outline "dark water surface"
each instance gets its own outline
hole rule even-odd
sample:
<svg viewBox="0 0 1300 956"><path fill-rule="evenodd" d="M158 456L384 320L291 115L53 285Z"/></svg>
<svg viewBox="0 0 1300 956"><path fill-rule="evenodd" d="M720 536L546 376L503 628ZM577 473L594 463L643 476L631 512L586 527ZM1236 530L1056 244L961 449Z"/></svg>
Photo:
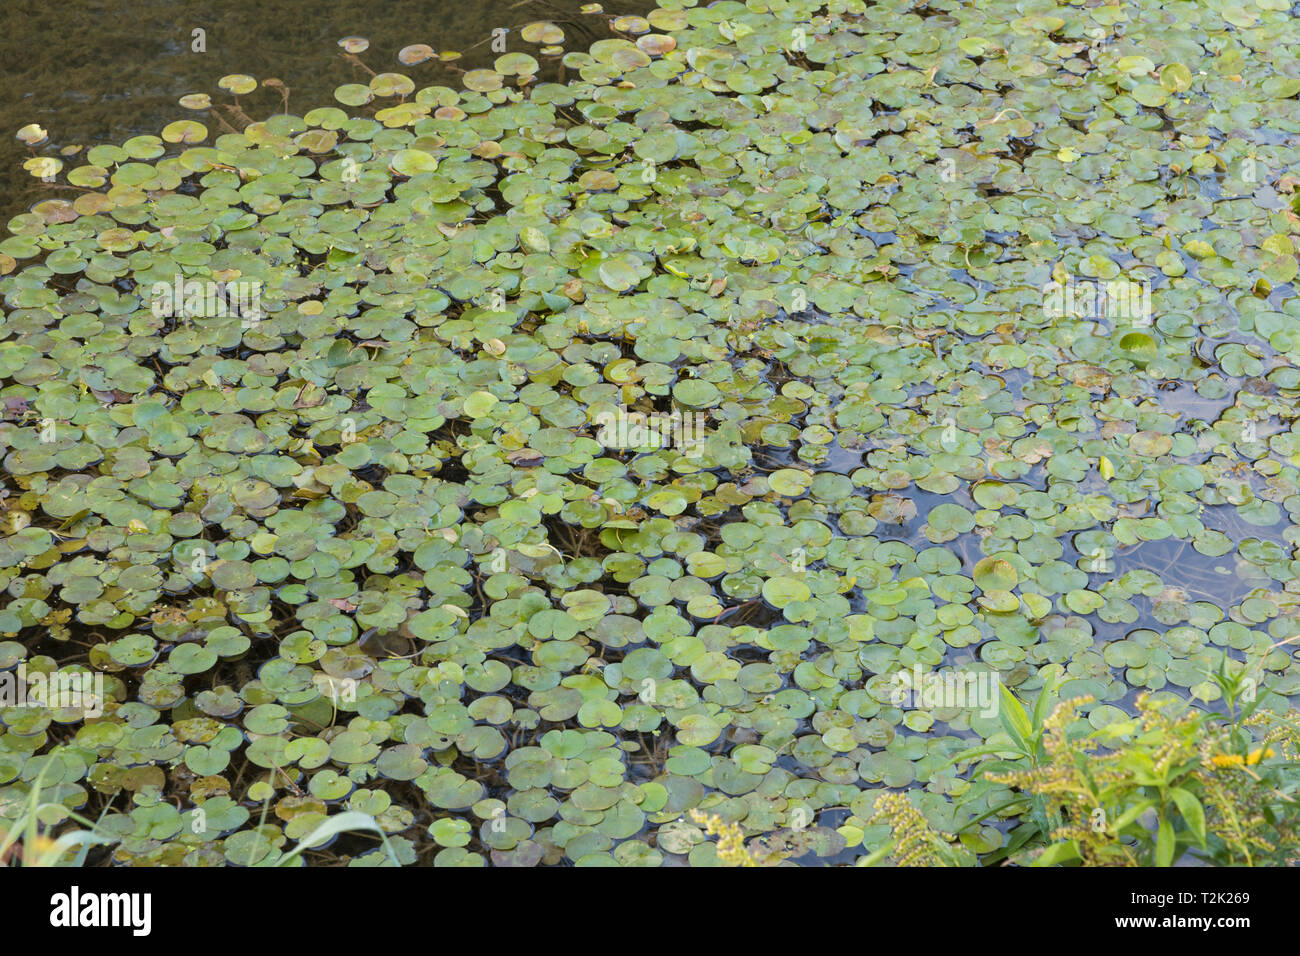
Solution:
<svg viewBox="0 0 1300 956"><path fill-rule="evenodd" d="M489 66L499 53L492 51L492 30L507 28L507 50L537 54L538 47L519 38L518 28L535 20L550 20L565 30L565 50L586 49L594 40L613 35L608 22L615 15L646 12L655 5L649 0L606 0L603 15L580 14L580 0L229 0L0 0L0 215L7 219L45 198L74 198L74 190L47 188L21 167L31 152L13 137L17 130L34 121L48 131L53 147L121 142L134 135L158 133L165 124L182 119L211 122L176 102L187 93L209 93L217 104L230 99L216 84L226 74L245 73L261 81L274 76L290 88L289 111L298 115L318 106L338 105L331 93L340 84L366 81L369 77L342 57L336 40L351 35L365 36L372 45L361 58L374 72L395 71L410 76L418 88L436 83L460 87L458 72L435 61L404 67L395 56L402 47L417 43L464 54L455 64L461 70ZM261 87L239 103L255 121L283 109L278 91ZM193 51L195 29L204 30L205 53ZM65 159L65 168L81 164L74 157ZM58 155L46 144L41 155Z"/></svg>

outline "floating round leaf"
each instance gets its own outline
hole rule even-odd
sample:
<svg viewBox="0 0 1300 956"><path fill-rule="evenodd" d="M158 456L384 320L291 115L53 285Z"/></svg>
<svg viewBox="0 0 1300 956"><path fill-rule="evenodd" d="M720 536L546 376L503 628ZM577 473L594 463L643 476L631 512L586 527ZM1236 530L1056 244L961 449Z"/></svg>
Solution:
<svg viewBox="0 0 1300 956"><path fill-rule="evenodd" d="M677 44L675 39L671 36L660 34L647 34L637 39L636 45L639 50L648 55L654 57L663 56L676 48Z"/></svg>
<svg viewBox="0 0 1300 956"><path fill-rule="evenodd" d="M784 576L771 578L764 583L762 591L764 599L778 608L783 608L792 602L808 600L812 592L806 583L798 577Z"/></svg>
<svg viewBox="0 0 1300 956"><path fill-rule="evenodd" d="M1018 574L1014 565L1003 558L987 557L982 559L975 565L972 576L977 586L985 591L996 590L1008 591L1018 584Z"/></svg>
<svg viewBox="0 0 1300 956"><path fill-rule="evenodd" d="M591 55L600 62L610 64L624 73L648 65L651 61L649 56L638 48L630 41L622 39L599 40L591 46Z"/></svg>
<svg viewBox="0 0 1300 956"><path fill-rule="evenodd" d="M48 137L47 132L37 124L33 123L21 128L16 135L19 140L26 145L31 146L38 146L45 142Z"/></svg>
<svg viewBox="0 0 1300 956"><path fill-rule="evenodd" d="M166 142L188 144L201 142L207 138L207 129L202 124L192 121L185 120L171 123L162 130L161 136Z"/></svg>
<svg viewBox="0 0 1300 956"><path fill-rule="evenodd" d="M638 284L641 278L641 270L639 260L631 254L621 254L601 263L599 270L599 276L602 282L610 289L616 292L626 292Z"/></svg>
<svg viewBox="0 0 1300 956"><path fill-rule="evenodd" d="M768 483L772 490L784 496L791 497L797 497L802 495L807 491L813 480L813 475L808 472L796 469L778 469L768 476Z"/></svg>
<svg viewBox="0 0 1300 956"><path fill-rule="evenodd" d="M230 74L218 79L217 86L236 95L243 95L253 92L257 86L257 82L253 77L242 74Z"/></svg>
<svg viewBox="0 0 1300 956"><path fill-rule="evenodd" d="M47 156L29 158L23 162L23 168L33 176L48 181L52 181L64 166L62 160Z"/></svg>
<svg viewBox="0 0 1300 956"><path fill-rule="evenodd" d="M533 57L520 52L506 54L497 58L494 64L494 68L497 73L508 75L526 76L535 74L539 68L539 64Z"/></svg>
<svg viewBox="0 0 1300 956"><path fill-rule="evenodd" d="M563 43L565 37L562 29L550 21L535 21L522 27L520 31L521 38L527 42L537 44L554 45Z"/></svg>
<svg viewBox="0 0 1300 956"><path fill-rule="evenodd" d="M319 154L332 152L338 142L338 135L332 131L324 130L310 130L299 135L293 140L296 144L312 153Z"/></svg>
<svg viewBox="0 0 1300 956"><path fill-rule="evenodd" d="M404 65L416 65L427 61L436 55L432 47L425 44L413 44L400 49L397 59Z"/></svg>
<svg viewBox="0 0 1300 956"><path fill-rule="evenodd" d="M370 103L375 94L368 85L355 84L345 84L335 89L334 95L337 100L347 106L360 106Z"/></svg>
<svg viewBox="0 0 1300 956"><path fill-rule="evenodd" d="M413 92L415 88L413 81L401 74L386 72L372 77L369 83L370 90L377 96L406 96Z"/></svg>
<svg viewBox="0 0 1300 956"><path fill-rule="evenodd" d="M481 69L474 69L465 73L462 79L466 89L477 92L488 92L501 89L502 85L502 79L501 74L493 70Z"/></svg>
<svg viewBox="0 0 1300 956"><path fill-rule="evenodd" d="M718 388L710 382L697 379L688 379L678 382L673 388L673 397L682 406L689 409L701 409L713 407L721 401L721 394Z"/></svg>
<svg viewBox="0 0 1300 956"><path fill-rule="evenodd" d="M1168 435L1147 431L1143 431L1130 436L1129 447L1142 456L1149 458L1155 458L1169 453L1173 447L1173 439Z"/></svg>
<svg viewBox="0 0 1300 956"><path fill-rule="evenodd" d="M614 30L619 32L637 34L644 33L648 31L650 27L648 21L644 18L640 16L620 16L615 18L611 24Z"/></svg>
<svg viewBox="0 0 1300 956"><path fill-rule="evenodd" d="M499 401L495 395L484 391L477 391L465 398L464 407L465 413L473 418L483 418L489 414Z"/></svg>
<svg viewBox="0 0 1300 956"><path fill-rule="evenodd" d="M1129 332L1120 338L1118 344L1120 352L1136 364L1140 366L1144 366L1155 360L1158 355L1158 348L1154 339L1149 334L1138 332Z"/></svg>
<svg viewBox="0 0 1300 956"><path fill-rule="evenodd" d="M677 738L683 745L702 747L715 741L722 732L721 726L713 719L706 715L690 715L683 718L678 726Z"/></svg>
<svg viewBox="0 0 1300 956"><path fill-rule="evenodd" d="M990 589L985 591L977 597L978 603L988 610L1000 613L1010 613L1016 611L1020 606L1020 600L1015 594L1005 590Z"/></svg>
<svg viewBox="0 0 1300 956"><path fill-rule="evenodd" d="M428 153L421 150L411 149L404 149L394 154L389 166L391 171L407 177L422 173L434 172L438 167L438 160Z"/></svg>

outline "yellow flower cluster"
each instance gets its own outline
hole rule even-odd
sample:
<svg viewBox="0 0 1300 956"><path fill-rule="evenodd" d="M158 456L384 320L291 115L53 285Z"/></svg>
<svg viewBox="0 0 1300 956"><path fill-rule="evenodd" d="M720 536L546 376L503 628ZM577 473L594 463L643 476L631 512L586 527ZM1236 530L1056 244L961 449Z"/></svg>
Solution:
<svg viewBox="0 0 1300 956"><path fill-rule="evenodd" d="M1044 747L1050 756L1071 752L1071 742L1067 733L1067 726L1076 719L1077 709L1096 700L1092 695L1083 695L1078 697L1062 700L1043 723L1044 733Z"/></svg>
<svg viewBox="0 0 1300 956"><path fill-rule="evenodd" d="M887 823L896 844L890 855L894 863L899 867L942 866L949 865L940 852L946 847L945 842L903 793L883 793L877 796L870 824Z"/></svg>
<svg viewBox="0 0 1300 956"><path fill-rule="evenodd" d="M1252 766L1258 764L1261 760L1275 757L1275 751L1270 748L1259 747L1252 751L1244 758L1239 754L1215 754L1210 758L1210 762L1213 766L1218 768L1242 766Z"/></svg>
<svg viewBox="0 0 1300 956"><path fill-rule="evenodd" d="M754 867L759 865L757 861L745 846L745 840L743 832L739 826L733 823L725 823L718 815L704 813L697 809L691 809L691 818L698 824L704 826L707 834L718 837L717 848L717 856L724 864L745 867Z"/></svg>

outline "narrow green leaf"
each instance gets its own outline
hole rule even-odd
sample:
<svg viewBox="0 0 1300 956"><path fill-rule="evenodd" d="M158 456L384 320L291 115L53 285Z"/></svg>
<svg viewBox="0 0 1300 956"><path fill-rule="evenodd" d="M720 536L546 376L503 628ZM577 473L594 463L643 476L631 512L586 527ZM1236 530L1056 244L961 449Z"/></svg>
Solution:
<svg viewBox="0 0 1300 956"><path fill-rule="evenodd" d="M281 866L285 865L306 850L323 844L337 834L348 831L373 831L379 833L384 843L390 859L394 865L399 865L395 855L388 844L387 836L372 816L358 811L349 811L330 817L321 823L302 839L294 849L279 859L276 865Z"/></svg>
<svg viewBox="0 0 1300 956"><path fill-rule="evenodd" d="M1033 729L1028 714L1023 705L1009 689L999 683L1002 705L1000 712L1001 722L1008 734L1012 736L1024 751L1028 752L1030 748L1030 740L1033 734Z"/></svg>
<svg viewBox="0 0 1300 956"><path fill-rule="evenodd" d="M965 760L984 755L1006 753L1010 748L998 745L984 745L970 748L959 753L935 770L936 773ZM1028 757L1026 750L1022 747L1018 753L1022 757Z"/></svg>
<svg viewBox="0 0 1300 956"><path fill-rule="evenodd" d="M1174 857L1175 843L1173 824L1169 819L1162 819L1158 827L1155 856L1156 866L1167 867L1171 865Z"/></svg>
<svg viewBox="0 0 1300 956"><path fill-rule="evenodd" d="M1206 848L1206 820L1203 806L1196 796L1184 788L1172 788L1170 792L1172 797L1189 829L1196 838L1202 848Z"/></svg>
<svg viewBox="0 0 1300 956"><path fill-rule="evenodd" d="M855 865L861 867L869 867L874 866L883 861L893 850L898 843L894 839L869 855L858 860Z"/></svg>
<svg viewBox="0 0 1300 956"><path fill-rule="evenodd" d="M1077 847L1071 842L1051 844L1033 863L1034 867L1045 867L1075 860L1079 858Z"/></svg>
<svg viewBox="0 0 1300 956"><path fill-rule="evenodd" d="M1134 822L1139 816L1155 806L1155 801L1148 799L1140 802L1132 806L1119 817L1114 822L1113 826L1116 833L1120 833L1128 826Z"/></svg>
<svg viewBox="0 0 1300 956"><path fill-rule="evenodd" d="M1050 701L1054 694L1056 683L1055 676L1051 675L1047 679L1036 700L1033 715L1033 731L1036 735L1041 732L1050 707Z"/></svg>

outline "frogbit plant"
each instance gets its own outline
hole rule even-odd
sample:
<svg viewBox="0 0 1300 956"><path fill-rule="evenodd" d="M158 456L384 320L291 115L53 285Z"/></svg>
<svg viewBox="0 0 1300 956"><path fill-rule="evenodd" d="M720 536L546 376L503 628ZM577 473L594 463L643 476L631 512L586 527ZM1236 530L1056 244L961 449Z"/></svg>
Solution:
<svg viewBox="0 0 1300 956"><path fill-rule="evenodd" d="M325 104L245 73L228 74L152 134L65 151L52 124L18 132L40 200L0 224L0 807L17 817L42 769L43 799L83 815L115 840L93 859L116 865L712 866L724 854L690 811L709 813L799 865L1246 862L1280 859L1292 834L1293 753L1284 711L1300 696L1300 559L1300 117L1300 23L1283 0L1250 3L847 0L661 0L581 49L574 29L542 21L456 56L413 41L384 69L381 44L352 36L322 51L353 74ZM1249 686L1223 670L1241 668L1273 692L1252 711ZM251 116L265 87L276 114Z"/></svg>

